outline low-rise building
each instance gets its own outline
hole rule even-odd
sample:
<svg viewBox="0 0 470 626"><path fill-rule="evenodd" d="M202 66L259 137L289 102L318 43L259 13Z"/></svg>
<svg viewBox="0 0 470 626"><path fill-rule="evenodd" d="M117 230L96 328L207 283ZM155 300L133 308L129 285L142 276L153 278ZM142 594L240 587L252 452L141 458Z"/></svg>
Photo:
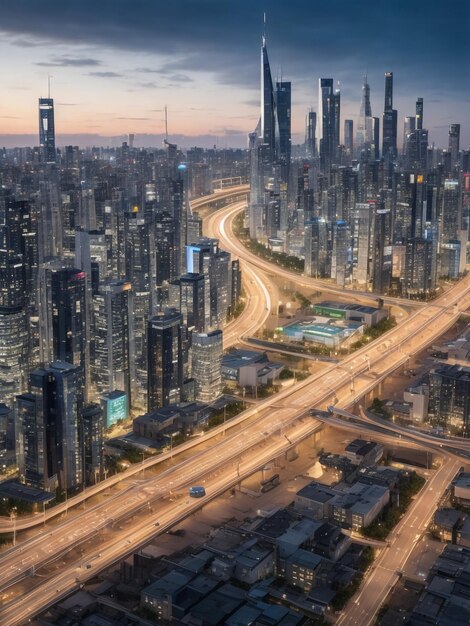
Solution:
<svg viewBox="0 0 470 626"><path fill-rule="evenodd" d="M253 584L259 580L266 578L274 573L276 557L275 556L275 547L260 543L255 539L234 557L235 564L233 577L241 582L249 584Z"/></svg>
<svg viewBox="0 0 470 626"><path fill-rule="evenodd" d="M368 326L374 326L384 319L388 317L387 309L383 309L355 304L350 304L332 301L324 301L314 305L314 310L315 314L335 319L343 319L349 321L359 322Z"/></svg>
<svg viewBox="0 0 470 626"><path fill-rule="evenodd" d="M178 593L186 587L195 576L193 573L172 570L166 575L160 578L143 589L141 593L141 606L145 607L155 613L159 621L164 621L171 622L173 615L173 603Z"/></svg>
<svg viewBox="0 0 470 626"><path fill-rule="evenodd" d="M416 386L410 387L404 391L403 398L405 402L409 405L409 419L412 423L421 424L427 419L428 415L429 393L429 386L425 384L420 384Z"/></svg>
<svg viewBox="0 0 470 626"><path fill-rule="evenodd" d="M451 486L451 494L452 498L456 503L466 505L470 505L470 472L460 472L458 476L452 481Z"/></svg>
<svg viewBox="0 0 470 626"><path fill-rule="evenodd" d="M328 518L330 502L340 494L340 492L321 484L312 481L296 493L294 505L295 510L309 518L316 520L320 520Z"/></svg>
<svg viewBox="0 0 470 626"><path fill-rule="evenodd" d="M225 382L230 383L234 383L242 387L254 387L258 385L269 384L278 378L284 367L281 363L270 362L266 353L240 349L231 349L222 357L222 377Z"/></svg>
<svg viewBox="0 0 470 626"><path fill-rule="evenodd" d="M319 555L304 549L298 549L286 560L285 577L287 583L300 588L307 593L314 585L316 575L323 560Z"/></svg>
<svg viewBox="0 0 470 626"><path fill-rule="evenodd" d="M207 423L211 410L207 404L193 402L187 403L173 404L156 410L138 417L133 420L133 431L137 436L155 440L160 439L166 435L181 431L186 433L190 433L204 427Z"/></svg>
<svg viewBox="0 0 470 626"><path fill-rule="evenodd" d="M436 536L443 542L457 543L457 534L458 530L462 524L463 519L467 516L458 510L451 508L443 508L437 510L434 515L433 522L431 528L435 536Z"/></svg>
<svg viewBox="0 0 470 626"><path fill-rule="evenodd" d="M369 441L358 438L350 442L345 449L345 455L351 462L362 467L375 465L380 461L383 456L383 446L377 442Z"/></svg>
<svg viewBox="0 0 470 626"><path fill-rule="evenodd" d="M378 485L368 485L359 482L355 484L346 492L336 496L328 502L329 514L329 518L335 523L342 527L351 528L357 531L371 524L389 502L390 498L390 492L387 487Z"/></svg>

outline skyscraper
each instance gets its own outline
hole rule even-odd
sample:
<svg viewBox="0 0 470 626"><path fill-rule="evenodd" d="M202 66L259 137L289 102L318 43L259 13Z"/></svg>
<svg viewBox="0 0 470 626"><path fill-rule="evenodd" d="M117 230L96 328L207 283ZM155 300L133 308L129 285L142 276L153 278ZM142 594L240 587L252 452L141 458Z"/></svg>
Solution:
<svg viewBox="0 0 470 626"><path fill-rule="evenodd" d="M191 357L192 365L191 370L192 376L195 380L196 390L196 400L206 403L210 403L216 400L222 394L222 377L221 373L223 348L223 334L221 330L217 330L207 333L199 333L193 332L192 336Z"/></svg>
<svg viewBox="0 0 470 626"><path fill-rule="evenodd" d="M305 223L305 275L317 278L324 278L330 276L331 260L331 249L329 252L328 232L329 226L325 219L317 217L313 217Z"/></svg>
<svg viewBox="0 0 470 626"><path fill-rule="evenodd" d="M261 117L260 136L261 140L264 145L264 156L267 162L274 163L276 151L276 132L275 107L273 83L271 73L266 44L266 38L263 33L261 51Z"/></svg>
<svg viewBox="0 0 470 626"><path fill-rule="evenodd" d="M18 435L21 441L22 458L18 459L27 484L52 492L58 487L60 491L81 488L84 482L83 467L83 445L81 425L81 414L83 403L81 391L83 378L79 367L63 362L55 362L47 368L41 368L32 372L30 383L31 392L17 397L17 421Z"/></svg>
<svg viewBox="0 0 470 626"><path fill-rule="evenodd" d="M39 141L42 160L46 163L56 163L55 135L54 112L54 103L52 98L39 98Z"/></svg>
<svg viewBox="0 0 470 626"><path fill-rule="evenodd" d="M291 82L276 82L275 101L276 129L276 154L281 167L281 180L286 184L289 179L289 171L291 156Z"/></svg>
<svg viewBox="0 0 470 626"><path fill-rule="evenodd" d="M359 154L364 151L367 155L372 142L372 114L370 100L370 87L367 80L367 75L364 75L363 79L361 103L357 127L357 149Z"/></svg>
<svg viewBox="0 0 470 626"><path fill-rule="evenodd" d="M307 112L306 122L305 145L305 155L307 159L312 160L316 155L316 127L317 123L316 116L316 112L312 111Z"/></svg>
<svg viewBox="0 0 470 626"><path fill-rule="evenodd" d="M91 382L98 395L117 390L126 392L128 406L136 406L137 401L135 397L135 359L134 328L134 295L129 281L110 281L105 284L98 293L93 296L93 334L91 368Z"/></svg>
<svg viewBox="0 0 470 626"><path fill-rule="evenodd" d="M95 484L103 477L104 463L103 447L104 445L104 432L105 428L103 411L101 406L97 404L93 404L83 407L81 416L83 435L83 470L86 484L90 485Z"/></svg>
<svg viewBox="0 0 470 626"><path fill-rule="evenodd" d="M458 162L459 157L460 137L460 124L451 124L449 128L449 151L451 155L451 166L455 167Z"/></svg>
<svg viewBox="0 0 470 626"><path fill-rule="evenodd" d="M433 257L434 251L434 244L432 240L419 237L407 239L406 248L405 283L404 287L406 295L414 297L425 297L430 295L435 289L435 278Z"/></svg>
<svg viewBox="0 0 470 626"><path fill-rule="evenodd" d="M353 124L353 120L347 119L344 122L344 144L347 151L352 155L354 147Z"/></svg>
<svg viewBox="0 0 470 626"><path fill-rule="evenodd" d="M183 274L179 280L180 296L180 310L183 316L183 321L189 328L193 328L199 333L205 331L205 279L203 274ZM207 297L211 296L208 293Z"/></svg>
<svg viewBox="0 0 470 626"><path fill-rule="evenodd" d="M397 111L393 107L393 72L387 72L385 75L385 98L383 120L382 156L386 159L391 160L395 159L397 155Z"/></svg>
<svg viewBox="0 0 470 626"><path fill-rule="evenodd" d="M147 408L148 412L180 401L181 390L183 381L183 345L182 314L173 309L168 309L159 312L148 320L148 335L147 339L148 361L148 381Z"/></svg>
<svg viewBox="0 0 470 626"><path fill-rule="evenodd" d="M329 169L335 158L339 133L340 95L339 90L333 91L333 78L319 78L319 85L318 113L317 120L317 139L319 143L320 163L321 169L324 173Z"/></svg>
<svg viewBox="0 0 470 626"><path fill-rule="evenodd" d="M0 399L13 408L14 397L25 389L30 361L28 329L28 306L33 299L31 274L33 269L30 264L34 261L29 257L28 244L28 228L25 222L28 213L26 203L17 202L10 190L0 189Z"/></svg>
<svg viewBox="0 0 470 626"><path fill-rule="evenodd" d="M457 365L444 364L432 370L429 375L429 404L428 411L431 422L442 427L457 429L460 435L466 437L470 436L470 368Z"/></svg>
<svg viewBox="0 0 470 626"><path fill-rule="evenodd" d="M416 129L418 130L422 130L423 128L424 105L423 97L419 97L416 102Z"/></svg>
<svg viewBox="0 0 470 626"><path fill-rule="evenodd" d="M82 373L88 365L86 358L86 298L85 273L78 269L62 267L56 271L51 270L50 294L52 333L52 356L54 361L62 361L82 367Z"/></svg>

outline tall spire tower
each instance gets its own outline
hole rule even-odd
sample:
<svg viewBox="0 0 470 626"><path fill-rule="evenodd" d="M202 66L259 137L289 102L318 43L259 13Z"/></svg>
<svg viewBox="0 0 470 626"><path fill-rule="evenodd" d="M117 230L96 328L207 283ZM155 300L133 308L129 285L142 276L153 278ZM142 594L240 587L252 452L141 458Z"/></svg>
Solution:
<svg viewBox="0 0 470 626"><path fill-rule="evenodd" d="M275 109L273 84L270 67L266 44L266 14L264 14L264 24L261 51L261 122L260 135L262 142L266 147L266 156L267 160L273 161L275 153Z"/></svg>
<svg viewBox="0 0 470 626"><path fill-rule="evenodd" d="M48 98L39 98L39 138L42 160L47 163L56 163L55 138L54 109L54 103L51 97L51 77L48 75Z"/></svg>
<svg viewBox="0 0 470 626"><path fill-rule="evenodd" d="M372 114L370 100L370 87L368 83L368 78L366 73L363 77L362 94L360 110L357 128L357 142L358 150L362 150L369 147L372 142Z"/></svg>

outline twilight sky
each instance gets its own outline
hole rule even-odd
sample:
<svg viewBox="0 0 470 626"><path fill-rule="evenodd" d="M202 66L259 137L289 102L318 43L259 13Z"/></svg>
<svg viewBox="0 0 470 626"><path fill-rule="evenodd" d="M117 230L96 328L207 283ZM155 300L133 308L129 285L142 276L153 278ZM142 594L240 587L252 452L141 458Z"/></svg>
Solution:
<svg viewBox="0 0 470 626"><path fill-rule="evenodd" d="M320 76L341 81L342 118L356 118L359 110L362 74L368 70L373 114L380 117L383 109L383 73L392 69L395 82L395 104L399 117L399 141L405 115L413 115L416 97L424 97L425 125L430 131L430 141L445 147L449 123L456 122L462 124L462 148L470 144L470 82L468 72L470 45L470 0L379 0L55 0L2 0L0 24L0 79L2 87L0 106L0 145L12 146L37 144L37 97L47 95L47 76L52 75L52 92L56 105L57 144L111 145L109 138L135 132L137 145L158 145L163 128L163 106L168 105L170 135L184 145L246 146L246 135L255 128L259 115L259 50L263 10L267 11L268 48L274 80L281 71L283 79L292 81L294 142L303 140L305 113L309 107L317 108L317 83Z"/></svg>

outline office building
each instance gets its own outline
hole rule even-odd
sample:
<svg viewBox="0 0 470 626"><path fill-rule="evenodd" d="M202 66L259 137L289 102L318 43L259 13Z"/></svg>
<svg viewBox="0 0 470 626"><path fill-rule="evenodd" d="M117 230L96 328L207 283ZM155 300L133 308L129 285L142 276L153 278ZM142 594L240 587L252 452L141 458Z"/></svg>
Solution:
<svg viewBox="0 0 470 626"><path fill-rule="evenodd" d="M95 484L104 477L104 457L103 453L104 441L104 432L105 426L102 408L99 404L93 404L83 407L81 416L82 420L83 440L83 471L86 485L91 485Z"/></svg>
<svg viewBox="0 0 470 626"><path fill-rule="evenodd" d="M180 303L178 307L183 316L183 323L189 328L193 328L198 332L204 332L205 328L205 278L203 274L183 274L179 280L179 297Z"/></svg>
<svg viewBox="0 0 470 626"><path fill-rule="evenodd" d="M319 85L318 109L317 124L317 139L319 143L320 165L322 172L327 172L331 166L336 160L339 143L340 115L340 90L333 87L333 78L319 78Z"/></svg>
<svg viewBox="0 0 470 626"><path fill-rule="evenodd" d="M449 128L449 139L448 148L450 153L451 159L451 165L453 169L457 165L459 160L460 138L460 124L451 124Z"/></svg>
<svg viewBox="0 0 470 626"><path fill-rule="evenodd" d="M276 83L275 100L276 134L276 157L279 162L281 170L281 182L288 183L291 157L291 83L284 81Z"/></svg>
<svg viewBox="0 0 470 626"><path fill-rule="evenodd" d="M351 245L350 234L350 230L348 225L344 220L340 220L333 223L333 241L331 267L331 278L336 281L337 285L344 287L349 283L350 277L350 249Z"/></svg>
<svg viewBox="0 0 470 626"><path fill-rule="evenodd" d="M42 161L45 163L56 163L55 135L54 112L54 99L50 98L39 98L39 142Z"/></svg>
<svg viewBox="0 0 470 626"><path fill-rule="evenodd" d="M385 98L383 118L382 128L383 132L382 143L382 155L385 160L394 160L397 156L397 111L393 107L393 72L387 72L385 75Z"/></svg>
<svg viewBox="0 0 470 626"><path fill-rule="evenodd" d="M363 76L362 94L361 103L357 127L357 150L359 155L363 154L366 158L370 153L371 145L373 140L372 117L372 113L370 101L370 87L367 79L367 75Z"/></svg>
<svg viewBox="0 0 470 626"><path fill-rule="evenodd" d="M79 367L63 362L54 362L47 368L41 368L32 372L30 380L30 392L17 397L17 411L16 422L21 454L19 466L27 484L48 491L60 490L60 492L79 489L84 485L83 462L83 445L81 423L81 413L83 405L82 386L82 374Z"/></svg>
<svg viewBox="0 0 470 626"><path fill-rule="evenodd" d="M148 320L147 352L148 350L148 388L147 403L149 412L154 410L180 401L181 391L183 380L183 340L182 315L174 309L168 309L159 312Z"/></svg>
<svg viewBox="0 0 470 626"><path fill-rule="evenodd" d="M435 368L429 373L429 395L428 416L431 423L450 430L454 433L466 437L470 436L470 367L465 367L445 364Z"/></svg>
<svg viewBox="0 0 470 626"><path fill-rule="evenodd" d="M316 112L310 110L307 114L306 121L305 144L305 156L308 160L312 160L316 155L316 127L317 123L316 116Z"/></svg>
<svg viewBox="0 0 470 626"><path fill-rule="evenodd" d="M196 389L196 400L205 403L210 403L216 400L222 394L222 374L223 334L221 330L216 330L208 333L201 333L193 332L191 346L191 374L195 381Z"/></svg>
<svg viewBox="0 0 470 626"><path fill-rule="evenodd" d="M354 122L350 119L346 119L344 122L344 144L345 148L351 156L353 154L354 146L354 137L353 132Z"/></svg>
<svg viewBox="0 0 470 626"><path fill-rule="evenodd" d="M407 239L406 248L405 274L404 289L405 294L412 297L423 298L427 297L433 293L435 289L435 266L434 259L435 251L434 242L430 239L418 237Z"/></svg>
<svg viewBox="0 0 470 626"><path fill-rule="evenodd" d="M124 281L111 281L104 284L98 293L93 296L93 334L91 368L91 382L96 397L117 390L122 390L126 395L130 406L139 407L139 400L136 396L135 381L135 351L133 314L134 310L134 296L130 282Z"/></svg>
<svg viewBox="0 0 470 626"><path fill-rule="evenodd" d="M28 329L28 307L33 298L32 287L32 268L29 264L34 261L28 256L29 230L27 222L28 208L26 204L17 202L9 190L0 189L0 394L1 400L12 408L15 396L25 390L30 358L30 349Z"/></svg>
<svg viewBox="0 0 470 626"><path fill-rule="evenodd" d="M306 222L305 227L305 271L306 275L318 278L330 277L331 255L329 237L329 226L325 219L315 217Z"/></svg>

